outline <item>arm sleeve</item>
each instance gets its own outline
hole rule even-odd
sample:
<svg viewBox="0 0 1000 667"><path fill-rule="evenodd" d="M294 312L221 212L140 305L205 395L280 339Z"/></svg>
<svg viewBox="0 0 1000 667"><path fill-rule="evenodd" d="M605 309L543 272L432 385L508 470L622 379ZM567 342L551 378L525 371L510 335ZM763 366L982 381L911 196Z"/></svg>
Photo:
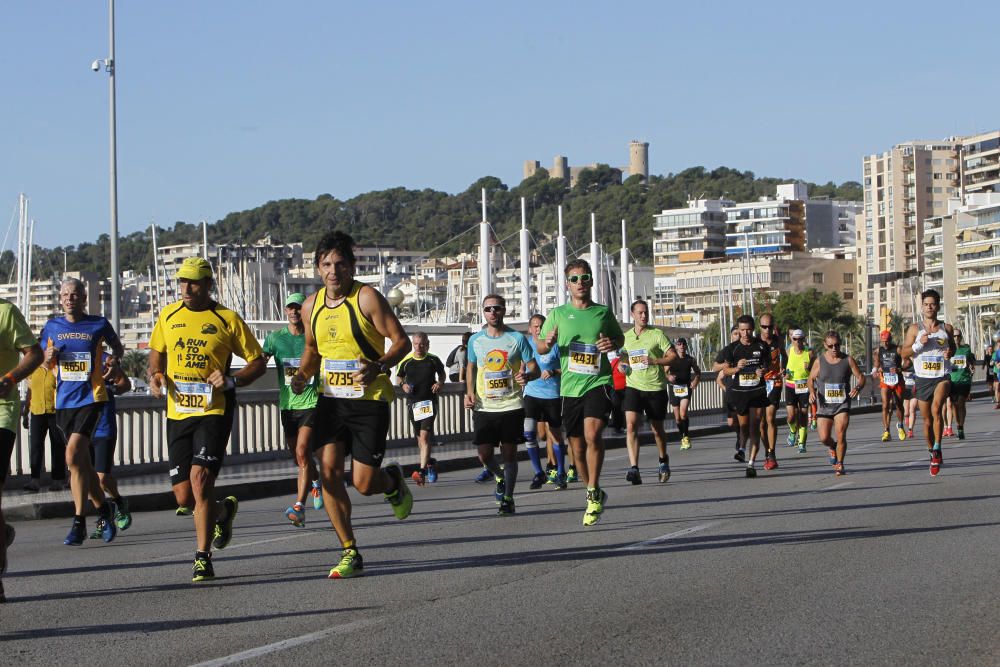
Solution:
<svg viewBox="0 0 1000 667"><path fill-rule="evenodd" d="M443 375L446 376L446 371L444 365L442 361L439 357L435 356L433 358L435 372L437 373L437 378Z"/></svg>

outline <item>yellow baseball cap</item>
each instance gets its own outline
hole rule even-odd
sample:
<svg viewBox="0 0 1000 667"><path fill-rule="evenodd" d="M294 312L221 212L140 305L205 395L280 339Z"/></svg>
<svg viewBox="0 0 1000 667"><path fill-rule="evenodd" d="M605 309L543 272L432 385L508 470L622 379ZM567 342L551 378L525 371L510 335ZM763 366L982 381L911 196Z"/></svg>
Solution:
<svg viewBox="0 0 1000 667"><path fill-rule="evenodd" d="M190 257L185 259L175 275L177 279L195 280L196 281L212 277L212 269L210 263L205 259L198 257Z"/></svg>

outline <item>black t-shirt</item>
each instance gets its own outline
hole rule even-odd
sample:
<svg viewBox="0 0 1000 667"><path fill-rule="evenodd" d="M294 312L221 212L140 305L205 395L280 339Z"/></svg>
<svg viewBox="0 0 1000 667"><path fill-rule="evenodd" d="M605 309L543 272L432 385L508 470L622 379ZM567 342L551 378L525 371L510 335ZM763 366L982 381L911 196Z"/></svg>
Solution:
<svg viewBox="0 0 1000 667"><path fill-rule="evenodd" d="M898 352L898 348L894 345L890 349L883 346L878 347L878 356L880 363L881 370L884 372L890 372L901 367L901 357Z"/></svg>
<svg viewBox="0 0 1000 667"><path fill-rule="evenodd" d="M412 386L412 391L407 396L411 402L437 398L431 390L432 386L444 372L444 367L439 357L429 352L425 357L418 359L411 357L406 358L400 365L397 373L404 383Z"/></svg>
<svg viewBox="0 0 1000 667"><path fill-rule="evenodd" d="M730 379L729 389L736 391L755 391L765 386L764 378L755 376L757 369L769 370L771 351L770 347L758 339L753 338L748 345L744 345L739 341L729 344L721 353L722 359L721 363L725 363L735 368L740 360L746 359L745 367Z"/></svg>
<svg viewBox="0 0 1000 667"><path fill-rule="evenodd" d="M762 340L759 342L768 347L770 356L770 364L768 369L774 375L780 374L787 366L788 357L787 352L781 341L776 338L769 343L767 343Z"/></svg>
<svg viewBox="0 0 1000 667"><path fill-rule="evenodd" d="M678 357L674 361L670 363L667 370L668 374L673 374L675 377L673 384L682 385L690 385L692 377L692 371L696 372L700 372L693 357L689 355L682 358Z"/></svg>
<svg viewBox="0 0 1000 667"><path fill-rule="evenodd" d="M723 347L718 353L715 359L716 364L726 364L726 347ZM724 374L724 369L719 371L722 374L721 379L722 383L727 389L731 386L732 377Z"/></svg>

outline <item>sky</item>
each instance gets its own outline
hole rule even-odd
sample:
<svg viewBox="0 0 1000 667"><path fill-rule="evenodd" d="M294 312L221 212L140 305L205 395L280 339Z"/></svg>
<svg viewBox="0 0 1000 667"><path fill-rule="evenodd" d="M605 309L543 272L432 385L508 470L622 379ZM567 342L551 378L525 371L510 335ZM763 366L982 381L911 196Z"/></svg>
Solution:
<svg viewBox="0 0 1000 667"><path fill-rule="evenodd" d="M510 186L520 183L524 159L537 159L547 168L558 153L575 165L597 162L625 165L630 139L648 141L651 174L669 174L693 166L728 166L757 174L818 182L860 180L861 158L904 141L975 133L1000 128L1000 89L995 80L996 44L990 28L1000 17L1000 4L992 2L643 2L396 2L367 3L242 0L117 1L116 15L119 229L122 236L149 226L217 219L277 199L328 194L341 198L393 187L461 192L483 175L494 175ZM109 76L91 71L91 61L109 55L107 0L10 0L2 5L0 140L0 224L16 221L18 193L28 194L37 244L47 247L93 241L109 230ZM5 248L13 248L16 231L8 230Z"/></svg>

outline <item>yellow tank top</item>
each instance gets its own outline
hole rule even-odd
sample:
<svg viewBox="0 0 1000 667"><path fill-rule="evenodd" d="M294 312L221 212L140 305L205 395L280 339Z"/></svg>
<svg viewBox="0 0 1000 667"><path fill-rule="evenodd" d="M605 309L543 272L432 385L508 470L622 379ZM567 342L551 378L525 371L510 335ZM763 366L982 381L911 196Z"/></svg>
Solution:
<svg viewBox="0 0 1000 667"><path fill-rule="evenodd" d="M810 356L810 350L804 348L802 352L796 352L795 347L791 346L787 352L788 357L786 367L790 374L789 381L802 380L808 379L810 370L809 366Z"/></svg>
<svg viewBox="0 0 1000 667"><path fill-rule="evenodd" d="M369 362L377 361L385 351L385 339L362 313L359 303L359 294L364 285L356 280L349 293L341 303L333 307L326 306L326 288L322 288L316 295L310 317L310 322L321 359L322 392L324 396L348 399L392 401L395 394L388 376L382 373L371 385L364 388L354 384L350 376L359 369L357 361L359 357Z"/></svg>

